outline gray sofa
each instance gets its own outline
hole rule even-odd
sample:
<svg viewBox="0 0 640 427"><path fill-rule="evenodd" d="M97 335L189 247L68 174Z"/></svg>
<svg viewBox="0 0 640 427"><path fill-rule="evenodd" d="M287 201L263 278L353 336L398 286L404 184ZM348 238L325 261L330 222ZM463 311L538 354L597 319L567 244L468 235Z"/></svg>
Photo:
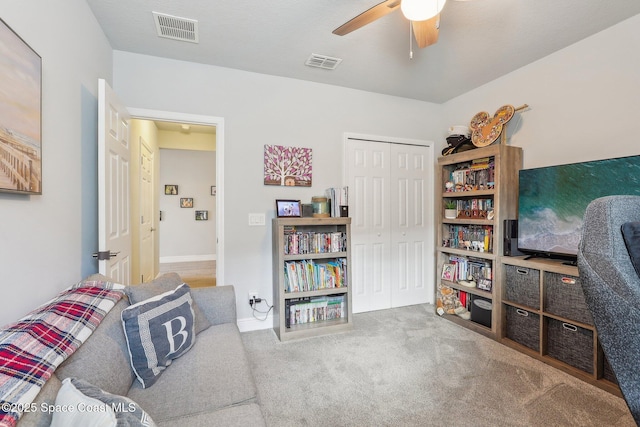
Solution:
<svg viewBox="0 0 640 427"><path fill-rule="evenodd" d="M207 288L195 288L191 290L192 297L211 326L197 334L195 344L187 353L174 360L151 387L143 389L132 371L120 314L130 304L126 297L119 301L85 343L69 358L59 366L40 392L35 402L39 408L43 402L54 404L62 380L68 377L81 378L109 393L128 397L141 406L158 426L260 426L265 424L257 399L257 392L250 367L236 322L236 305L234 289L230 285ZM18 426L49 426L52 415L41 411L24 414Z"/></svg>
<svg viewBox="0 0 640 427"><path fill-rule="evenodd" d="M588 206L584 216L583 230L578 252L578 266L587 305L590 309L603 350L636 423L640 424L640 376L638 372L640 365L640 278L635 270L621 230L623 223L640 222L640 196L609 196L594 200Z"/></svg>

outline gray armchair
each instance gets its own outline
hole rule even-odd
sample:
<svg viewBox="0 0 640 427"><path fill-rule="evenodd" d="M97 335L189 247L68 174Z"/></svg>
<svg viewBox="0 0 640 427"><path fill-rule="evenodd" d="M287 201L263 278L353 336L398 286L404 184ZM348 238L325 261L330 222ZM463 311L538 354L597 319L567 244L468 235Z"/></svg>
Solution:
<svg viewBox="0 0 640 427"><path fill-rule="evenodd" d="M640 279L633 266L622 235L621 225L628 222L640 222L640 196L609 196L594 200L588 206L585 214L581 241L578 252L578 267L585 298L594 320L599 339L605 354L635 421L640 425Z"/></svg>

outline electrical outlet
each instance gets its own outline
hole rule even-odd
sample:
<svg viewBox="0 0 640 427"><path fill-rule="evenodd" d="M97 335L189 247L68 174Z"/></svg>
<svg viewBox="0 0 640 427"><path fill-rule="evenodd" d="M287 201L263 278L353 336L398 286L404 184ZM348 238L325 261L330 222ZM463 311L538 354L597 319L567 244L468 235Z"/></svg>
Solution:
<svg viewBox="0 0 640 427"><path fill-rule="evenodd" d="M252 305L253 305L253 303L259 296L258 292L249 292L248 294L249 304Z"/></svg>

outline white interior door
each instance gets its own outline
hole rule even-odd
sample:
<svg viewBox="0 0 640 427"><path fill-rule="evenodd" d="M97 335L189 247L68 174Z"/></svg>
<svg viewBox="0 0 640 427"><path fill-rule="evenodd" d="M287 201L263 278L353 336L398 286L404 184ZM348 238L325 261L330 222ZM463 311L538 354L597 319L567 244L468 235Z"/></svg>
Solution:
<svg viewBox="0 0 640 427"><path fill-rule="evenodd" d="M391 210L391 263L392 267L391 280L391 308L422 303L433 302L434 297L432 268L433 224L431 213L433 209L429 196L433 187L433 168L429 148L422 146L399 144L388 144L391 152L391 183L392 193L390 206Z"/></svg>
<svg viewBox="0 0 640 427"><path fill-rule="evenodd" d="M350 215L352 218L351 233L353 312L361 312L389 308L391 295L390 276L391 272L390 247L390 231L389 216L390 190L389 149L388 144L348 139L346 148L347 166L347 183L349 190Z"/></svg>
<svg viewBox="0 0 640 427"><path fill-rule="evenodd" d="M139 259L140 267L140 282L147 282L155 278L154 264L156 225L154 211L155 190L154 178L154 155L148 143L140 136L140 229L139 233L140 243Z"/></svg>
<svg viewBox="0 0 640 427"><path fill-rule="evenodd" d="M433 255L433 219L431 214L433 195L433 172L432 147L425 146L384 142L358 138L346 138L346 181L349 188L349 198L352 236L351 247L352 252L353 312L361 312L430 302L434 300Z"/></svg>
<svg viewBox="0 0 640 427"><path fill-rule="evenodd" d="M129 116L127 110L117 98L112 90L104 80L99 79L98 116L98 161L99 225L99 272L122 284L129 285L131 280L131 237L129 195L130 145L129 140Z"/></svg>

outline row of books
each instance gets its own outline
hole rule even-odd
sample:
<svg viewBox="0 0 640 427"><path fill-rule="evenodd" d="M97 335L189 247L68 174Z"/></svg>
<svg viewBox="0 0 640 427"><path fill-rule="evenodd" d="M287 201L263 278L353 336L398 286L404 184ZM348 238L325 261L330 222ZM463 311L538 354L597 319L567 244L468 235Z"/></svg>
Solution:
<svg viewBox="0 0 640 427"><path fill-rule="evenodd" d="M445 225L443 246L464 249L480 250L480 246L483 252L493 252L493 227L484 225Z"/></svg>
<svg viewBox="0 0 640 427"><path fill-rule="evenodd" d="M493 209L493 199L479 199L473 198L475 199L456 200L456 208L458 211L471 210L488 211Z"/></svg>
<svg viewBox="0 0 640 427"><path fill-rule="evenodd" d="M309 298L299 298L286 300L285 305L285 311L286 315L285 324L286 328L296 325L324 321L342 318L347 316L346 302L344 294L339 296L332 296Z"/></svg>
<svg viewBox="0 0 640 427"><path fill-rule="evenodd" d="M284 239L284 254L309 254L318 253L341 252L346 251L346 234L340 231L324 233L310 231L297 232L295 230L285 230Z"/></svg>
<svg viewBox="0 0 640 427"><path fill-rule="evenodd" d="M450 180L453 184L453 188L448 191L460 191L481 190L494 188L495 178L495 163L493 158L474 159L472 162L459 169L451 171L450 176Z"/></svg>
<svg viewBox="0 0 640 427"><path fill-rule="evenodd" d="M475 282L475 287L482 290L491 291L492 286L493 274L492 266L491 262L471 257L467 257L450 255L447 263L443 264L442 279L453 282Z"/></svg>
<svg viewBox="0 0 640 427"><path fill-rule="evenodd" d="M331 217L341 217L340 206L348 206L348 186L338 187L328 188L325 192L327 197L330 202Z"/></svg>
<svg viewBox="0 0 640 427"><path fill-rule="evenodd" d="M285 262L284 269L284 284L285 292L297 292L346 287L347 285L347 262L346 258L339 258L327 262L317 263L312 260L290 261Z"/></svg>

